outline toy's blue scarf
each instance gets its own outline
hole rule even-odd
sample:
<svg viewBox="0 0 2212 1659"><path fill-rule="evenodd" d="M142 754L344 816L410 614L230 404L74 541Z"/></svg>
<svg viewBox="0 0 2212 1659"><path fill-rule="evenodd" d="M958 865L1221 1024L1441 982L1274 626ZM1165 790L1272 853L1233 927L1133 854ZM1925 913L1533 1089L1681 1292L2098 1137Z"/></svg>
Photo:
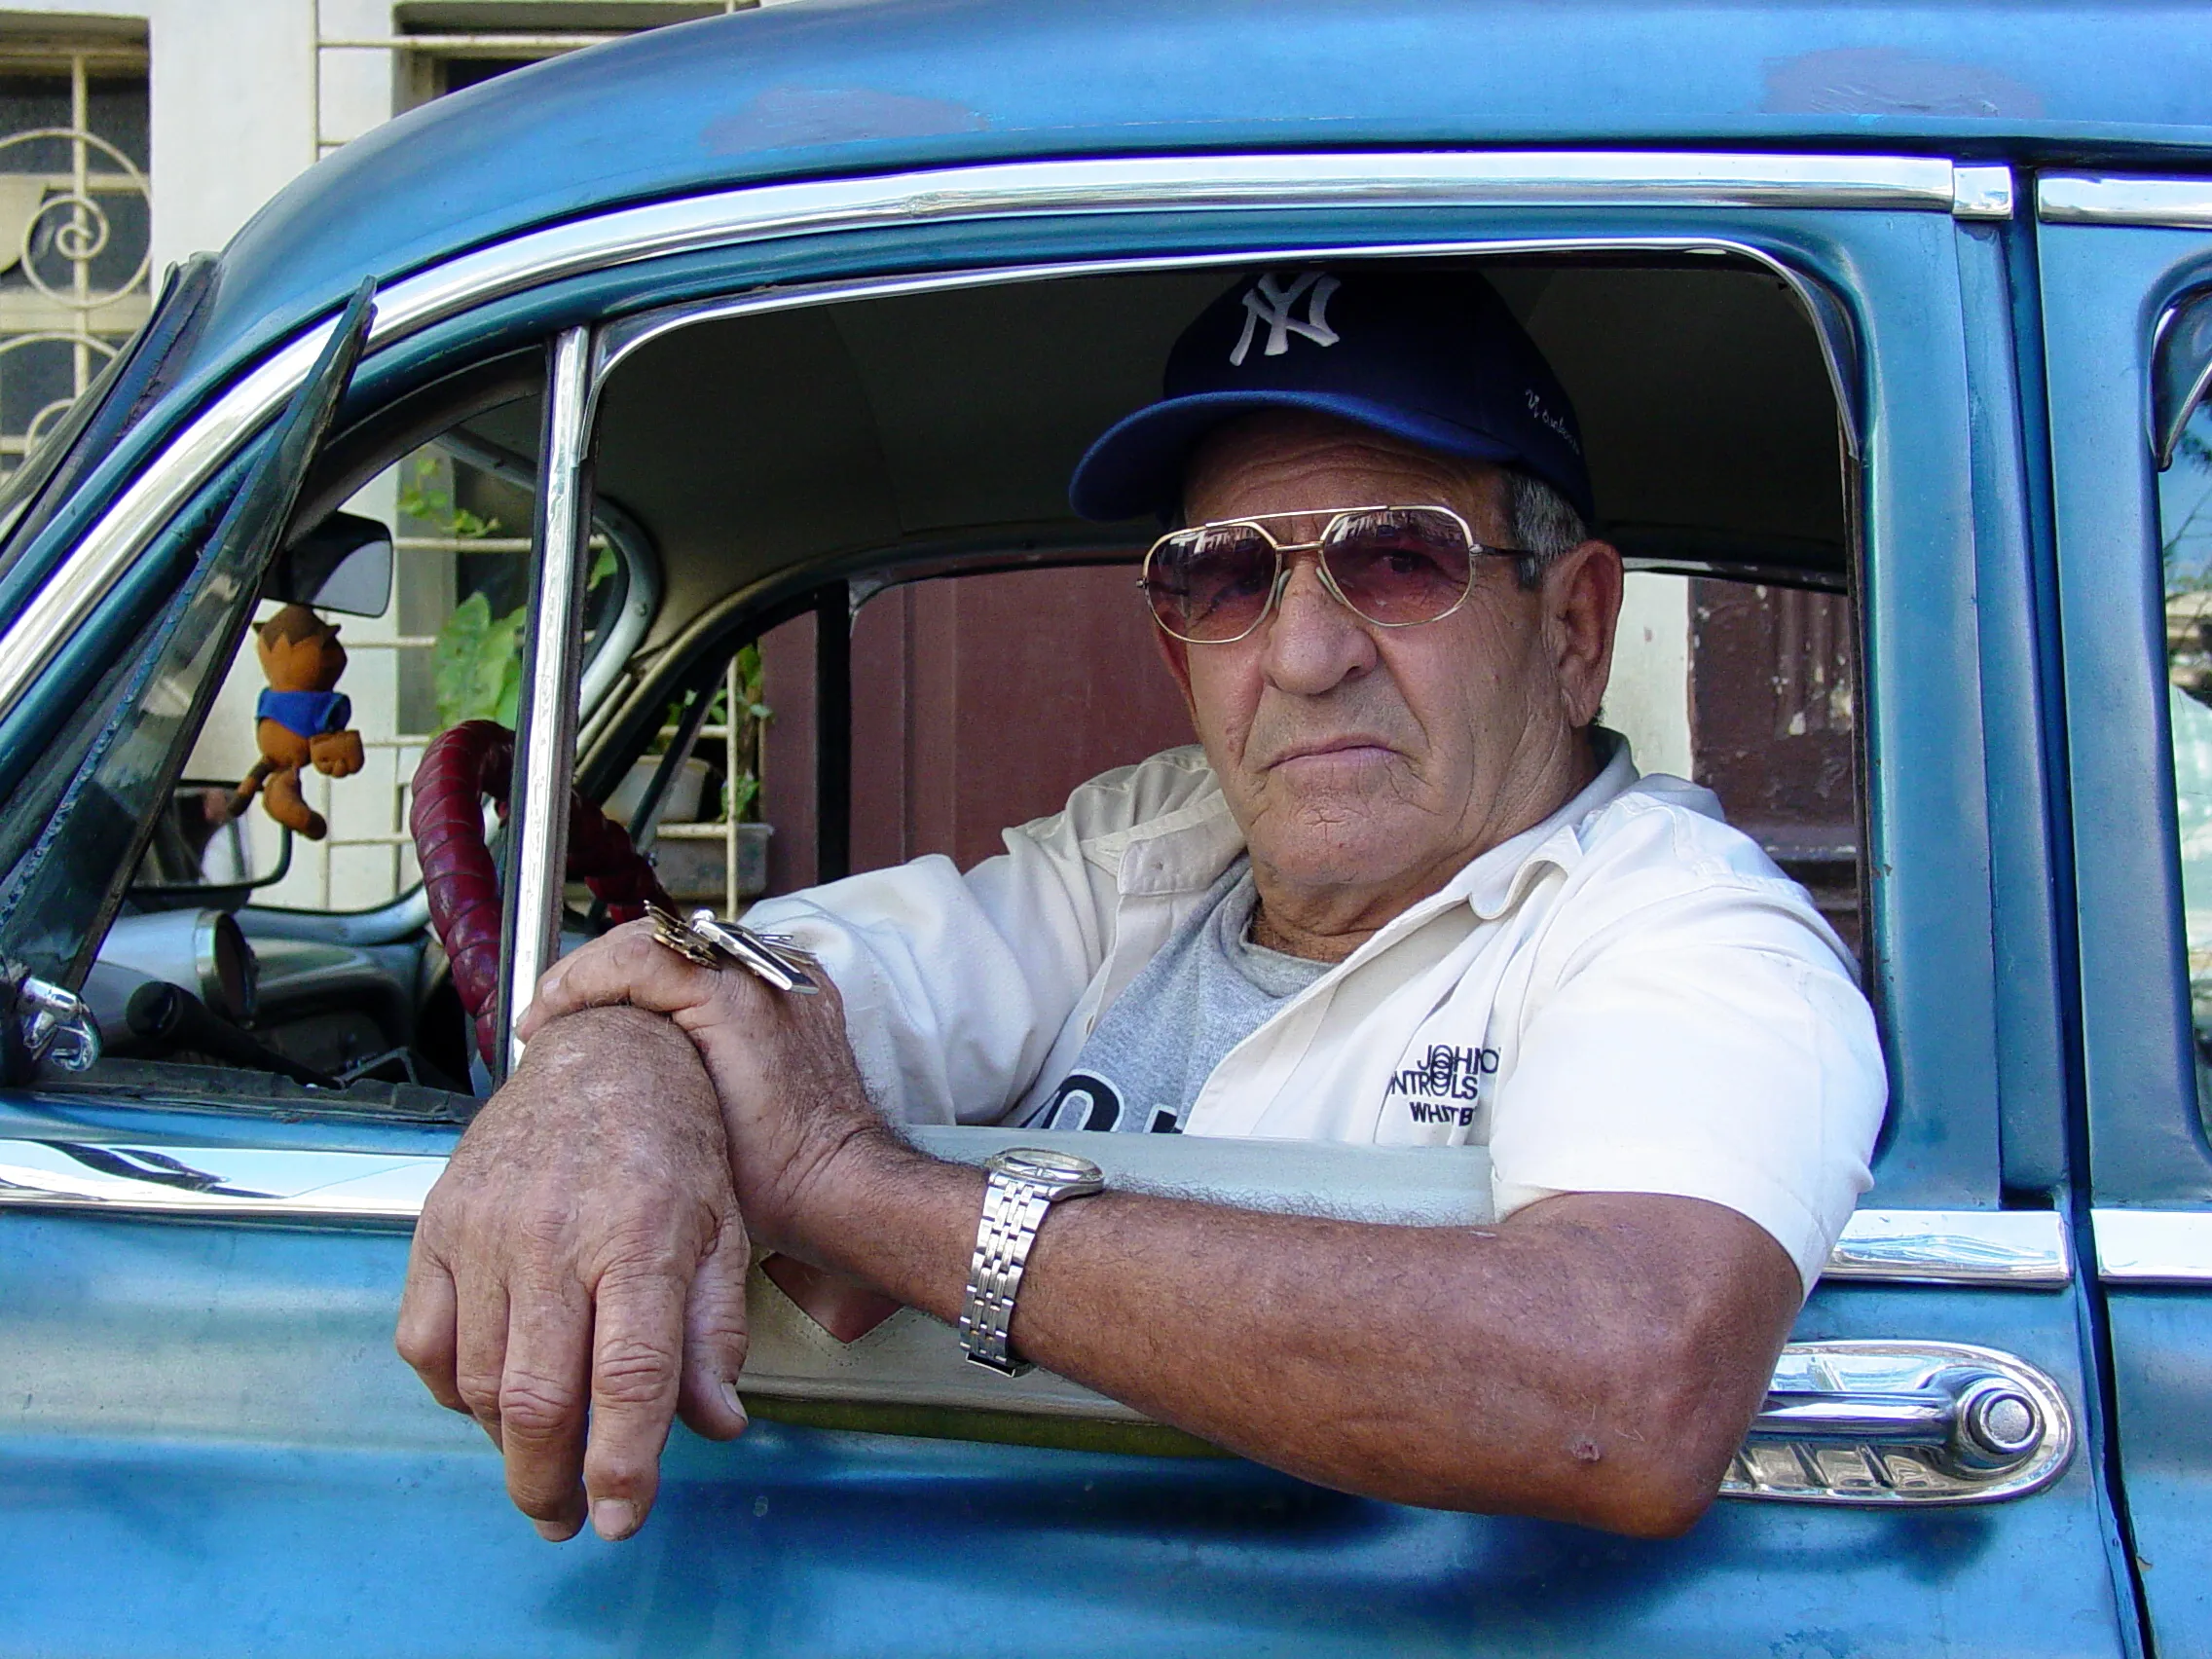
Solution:
<svg viewBox="0 0 2212 1659"><path fill-rule="evenodd" d="M345 729L350 720L350 700L344 694L331 691L284 691L269 688L260 693L256 711L257 719L272 719L300 737L309 738Z"/></svg>

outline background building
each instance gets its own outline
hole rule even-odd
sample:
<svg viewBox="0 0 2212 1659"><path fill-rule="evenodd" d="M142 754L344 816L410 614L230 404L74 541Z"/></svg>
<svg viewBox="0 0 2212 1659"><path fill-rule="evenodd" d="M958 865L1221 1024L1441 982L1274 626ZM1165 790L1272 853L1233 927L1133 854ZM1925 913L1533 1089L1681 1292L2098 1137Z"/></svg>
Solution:
<svg viewBox="0 0 2212 1659"><path fill-rule="evenodd" d="M262 204L307 167L398 113L528 63L644 29L742 8L739 0L17 0L0 4L0 474L10 470L141 323L168 267L198 251L220 249ZM344 623L350 661L345 683L371 752L362 779L310 785L334 826L329 841L295 846L291 873L266 897L276 902L348 909L387 900L415 879L404 838L405 781L430 729L429 639L459 599L451 514L413 521L403 508L457 498L449 467L418 477L395 468L355 504L402 534L399 599L387 616ZM187 772L194 777L236 778L253 761L252 710L260 680L250 650L231 677ZM472 556L523 547L526 521L469 542Z"/></svg>
<svg viewBox="0 0 2212 1659"><path fill-rule="evenodd" d="M756 0L0 0L0 473L10 469L143 320L164 270L195 251L218 248L291 178L395 114L546 56L754 4ZM856 618L852 850L859 866L939 850L968 862L995 848L997 826L1051 809L1085 772L1182 735L1181 713L1158 686L1128 690L1128 663L1149 660L1148 629L1126 598L1125 572L1069 572L887 589ZM1632 578L1607 719L1629 732L1645 769L1694 774L1840 910L1850 902L1858 833L1845 806L1855 750L1853 631L1843 599L1649 576ZM374 483L353 505L399 532L399 583L387 616L345 621L349 691L371 756L368 772L336 786L313 779L309 793L334 823L328 841L301 844L270 902L344 910L389 901L417 879L405 830L407 784L424 742L452 714L433 687L436 640L474 594L489 593L494 613L518 602L529 498L503 498L449 457L422 451ZM731 808L776 826L768 878L779 889L815 877L809 618L762 642L767 681L733 668L725 707L706 731L699 821L662 829L664 873L697 866L696 896L735 906L741 839ZM187 775L236 780L250 763L258 669L248 649L228 681ZM1026 660L1046 581L1055 613L1086 618L1083 648ZM766 697L766 734L740 712ZM1038 716L1009 724L1008 704Z"/></svg>

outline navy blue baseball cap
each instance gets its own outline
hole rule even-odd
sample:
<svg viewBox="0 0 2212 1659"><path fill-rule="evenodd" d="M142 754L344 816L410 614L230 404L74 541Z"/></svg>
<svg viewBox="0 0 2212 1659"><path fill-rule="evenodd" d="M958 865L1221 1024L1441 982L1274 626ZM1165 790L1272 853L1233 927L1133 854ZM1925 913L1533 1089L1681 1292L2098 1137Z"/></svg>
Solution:
<svg viewBox="0 0 2212 1659"><path fill-rule="evenodd" d="M1576 417L1555 374L1490 283L1474 272L1349 264L1269 271L1243 276L1187 327L1168 355L1161 399L1124 418L1101 436L1079 462L1070 485L1070 504L1084 517L1107 521L1176 510L1191 451L1214 426L1243 414L1272 409L1302 409L1339 417L1444 454L1520 467L1553 486L1588 520L1595 514Z"/></svg>

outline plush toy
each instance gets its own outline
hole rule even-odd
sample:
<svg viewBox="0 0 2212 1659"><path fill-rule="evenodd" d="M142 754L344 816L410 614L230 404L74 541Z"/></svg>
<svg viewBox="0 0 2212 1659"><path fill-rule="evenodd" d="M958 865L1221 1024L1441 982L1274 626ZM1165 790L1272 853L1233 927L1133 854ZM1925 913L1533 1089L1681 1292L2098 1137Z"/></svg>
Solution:
<svg viewBox="0 0 2212 1659"><path fill-rule="evenodd" d="M279 609L257 629L257 654L269 685L258 698L256 735L261 757L230 799L232 816L242 813L257 791L262 793L265 809L275 821L311 839L322 839L329 829L324 818L308 805L301 792L301 771L309 766L329 777L341 778L361 770L365 755L359 733L350 728L350 700L334 689L349 661L334 626L304 606L293 604Z"/></svg>

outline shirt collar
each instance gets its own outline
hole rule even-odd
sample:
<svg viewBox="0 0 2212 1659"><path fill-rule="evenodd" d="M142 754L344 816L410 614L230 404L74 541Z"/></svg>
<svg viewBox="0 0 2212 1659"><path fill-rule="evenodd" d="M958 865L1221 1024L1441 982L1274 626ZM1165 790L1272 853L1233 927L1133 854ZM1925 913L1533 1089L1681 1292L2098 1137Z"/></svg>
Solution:
<svg viewBox="0 0 2212 1659"><path fill-rule="evenodd" d="M1608 729L1593 725L1591 739L1602 760L1597 776L1546 819L1477 857L1433 899L1464 901L1485 920L1494 919L1514 906L1523 886L1545 865L1571 871L1584 854L1578 831L1582 823L1634 786L1641 777L1625 739Z"/></svg>

